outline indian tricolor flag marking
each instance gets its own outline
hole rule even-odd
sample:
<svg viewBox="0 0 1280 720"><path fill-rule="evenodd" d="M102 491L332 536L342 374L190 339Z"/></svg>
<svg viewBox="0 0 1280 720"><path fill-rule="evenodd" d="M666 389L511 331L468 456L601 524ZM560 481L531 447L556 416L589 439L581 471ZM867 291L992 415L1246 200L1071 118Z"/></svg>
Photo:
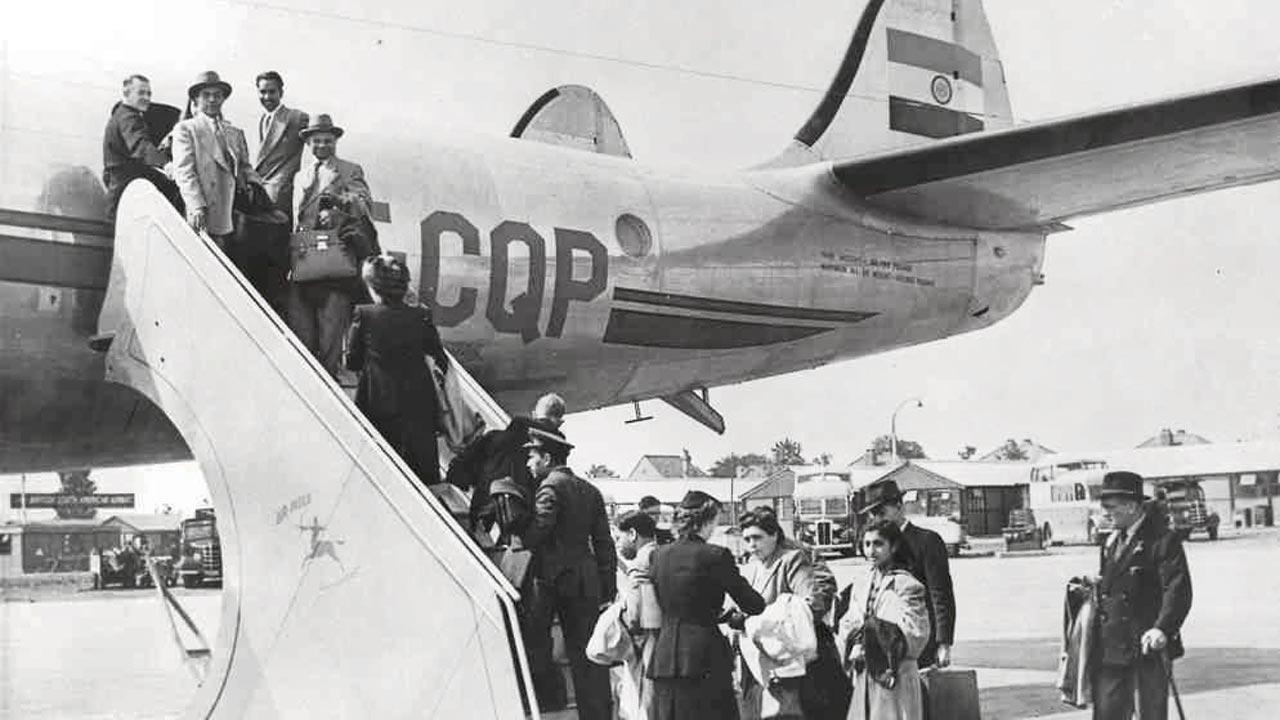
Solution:
<svg viewBox="0 0 1280 720"><path fill-rule="evenodd" d="M890 117L890 129L935 138L947 137L982 130L985 107L982 60L979 55L958 44L894 28L887 28L887 47Z"/></svg>

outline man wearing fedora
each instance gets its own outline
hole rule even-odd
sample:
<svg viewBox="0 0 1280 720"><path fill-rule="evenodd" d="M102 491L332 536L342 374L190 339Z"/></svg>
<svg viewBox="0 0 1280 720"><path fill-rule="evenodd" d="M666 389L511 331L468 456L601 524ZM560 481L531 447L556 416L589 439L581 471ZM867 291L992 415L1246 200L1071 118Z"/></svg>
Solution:
<svg viewBox="0 0 1280 720"><path fill-rule="evenodd" d="M344 135L344 129L336 125L329 114L318 114L299 133L299 137L311 149L312 157L303 161L300 171L294 175L293 196L293 216L296 228L303 229L314 229L320 209L320 197L331 196L349 212L357 216L368 216L372 202L371 193L362 168L359 164L339 158L336 153L337 141Z"/></svg>
<svg viewBox="0 0 1280 720"><path fill-rule="evenodd" d="M585 650L603 605L612 602L616 595L617 557L602 494L595 486L574 474L566 465L571 446L558 431L532 425L529 429L528 468L539 484L535 495L532 521L524 536L525 546L533 551L537 587L530 610L531 633L529 637L531 664L542 666L535 669L534 686L541 700L555 710L560 698L543 698L543 688L554 694L554 680L546 678L545 660L549 655L551 618L558 616L564 636L564 646L571 666L578 716L583 720L607 720L612 717L612 703L608 669L587 660Z"/></svg>
<svg viewBox="0 0 1280 720"><path fill-rule="evenodd" d="M909 571L925 586L928 613L931 626L931 636L918 658L918 667L925 668L932 665L943 667L950 665L950 653L953 642L956 614L956 605L946 546L937 532L916 526L906 518L902 502L902 494L894 480L885 480L866 487L866 504L861 512L878 519L885 518L902 527L902 535L910 556Z"/></svg>
<svg viewBox="0 0 1280 720"><path fill-rule="evenodd" d="M376 252L375 242L364 234L361 220L367 217L372 200L362 169L358 164L338 158L336 154L337 141L345 132L328 114L318 114L298 134L313 154L294 177L293 194L293 216L297 230L308 230L331 224L357 264L363 261L366 251ZM304 282L292 281L289 288L287 320L291 329L331 375L339 379L343 337L350 320L355 300L361 290L357 278L332 278Z"/></svg>
<svg viewBox="0 0 1280 720"><path fill-rule="evenodd" d="M245 187L248 182L262 183L250 161L244 133L223 118L221 108L233 89L213 71L206 71L199 74L188 90L188 97L194 103L196 112L191 118L178 122L173 131L173 173L185 204L188 223L197 232L205 231L224 248L234 232L233 205L237 187Z"/></svg>
<svg viewBox="0 0 1280 720"><path fill-rule="evenodd" d="M1101 550L1098 590L1098 633L1093 666L1093 718L1100 720L1128 720L1135 712L1141 720L1161 720L1167 717L1171 661L1184 653L1179 631L1192 603L1191 577L1180 538L1170 530L1163 512L1143 494L1143 478L1132 471L1112 471L1105 474L1099 495L1104 511L1116 527Z"/></svg>

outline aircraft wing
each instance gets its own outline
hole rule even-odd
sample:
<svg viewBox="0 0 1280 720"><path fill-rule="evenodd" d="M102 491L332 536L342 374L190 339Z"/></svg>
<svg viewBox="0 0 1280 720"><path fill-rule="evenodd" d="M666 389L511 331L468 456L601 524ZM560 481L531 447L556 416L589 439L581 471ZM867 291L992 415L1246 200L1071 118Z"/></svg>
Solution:
<svg viewBox="0 0 1280 720"><path fill-rule="evenodd" d="M1101 113L966 136L911 150L835 163L833 171L841 184L875 205L930 220L984 229L1055 228L1064 220L1189 194L1280 178L1280 80L1271 80Z"/></svg>

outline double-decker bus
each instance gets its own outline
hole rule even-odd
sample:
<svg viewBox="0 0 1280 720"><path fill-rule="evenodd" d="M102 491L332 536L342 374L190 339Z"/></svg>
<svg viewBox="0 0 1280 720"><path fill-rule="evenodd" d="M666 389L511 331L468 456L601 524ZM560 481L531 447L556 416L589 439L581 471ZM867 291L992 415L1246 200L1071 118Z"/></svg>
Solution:
<svg viewBox="0 0 1280 720"><path fill-rule="evenodd" d="M849 473L823 471L798 475L792 497L795 504L794 536L820 552L838 553L847 556L852 556L859 551L859 521L850 488Z"/></svg>
<svg viewBox="0 0 1280 720"><path fill-rule="evenodd" d="M1104 539L1106 530L1098 494L1107 466L1106 461L1089 459L1055 462L1031 468L1027 505L1033 512L1042 532L1045 543L1098 543Z"/></svg>

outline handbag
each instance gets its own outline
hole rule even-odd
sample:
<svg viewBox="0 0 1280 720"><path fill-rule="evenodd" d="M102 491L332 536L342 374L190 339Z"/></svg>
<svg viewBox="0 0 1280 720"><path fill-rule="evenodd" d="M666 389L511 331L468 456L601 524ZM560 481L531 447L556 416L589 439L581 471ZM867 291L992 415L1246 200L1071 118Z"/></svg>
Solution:
<svg viewBox="0 0 1280 720"><path fill-rule="evenodd" d="M328 230L306 230L293 233L290 239L290 253L291 277L294 282L308 282L320 280L353 278L358 276L359 270L356 261L336 232Z"/></svg>
<svg viewBox="0 0 1280 720"><path fill-rule="evenodd" d="M269 213L276 208L265 188L256 182L249 181L242 184L237 184L233 201L233 209L248 215L256 215L262 213Z"/></svg>

